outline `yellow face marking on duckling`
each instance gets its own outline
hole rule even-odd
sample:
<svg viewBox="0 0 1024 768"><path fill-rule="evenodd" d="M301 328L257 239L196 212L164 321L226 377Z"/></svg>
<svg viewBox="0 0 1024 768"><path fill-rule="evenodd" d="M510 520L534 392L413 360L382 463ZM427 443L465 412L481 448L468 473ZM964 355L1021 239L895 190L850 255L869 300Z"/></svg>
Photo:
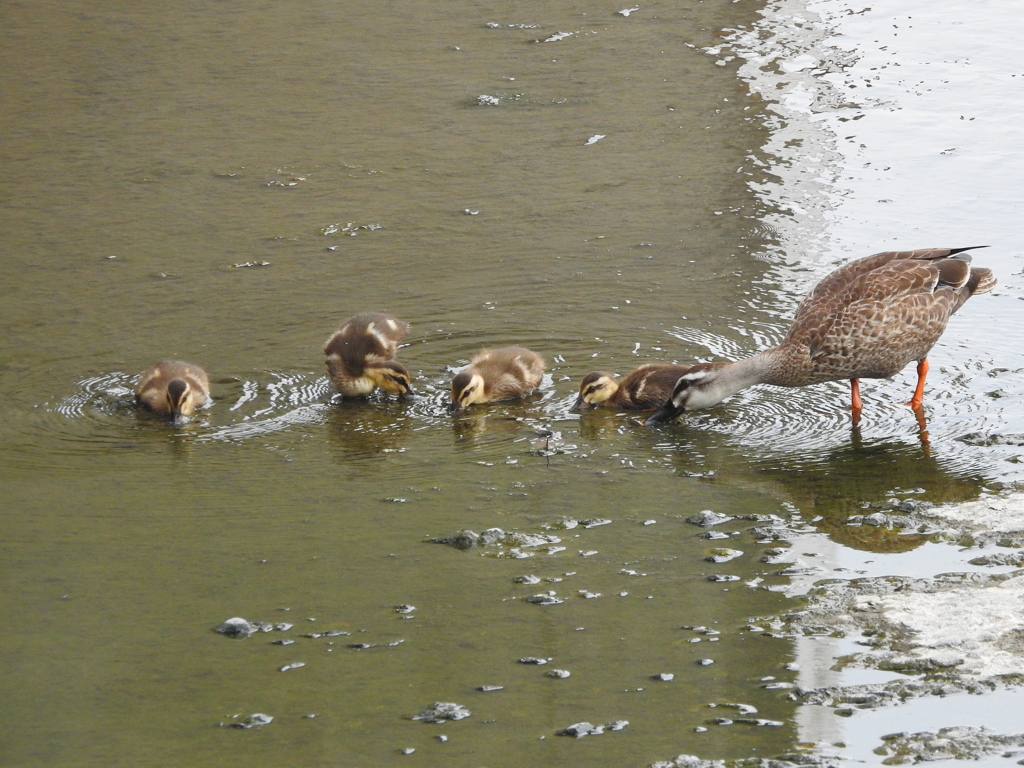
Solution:
<svg viewBox="0 0 1024 768"><path fill-rule="evenodd" d="M403 397L414 394L411 385L411 377L408 371L400 363L390 361L366 368L366 375L371 378L375 385L388 392L398 394Z"/></svg>
<svg viewBox="0 0 1024 768"><path fill-rule="evenodd" d="M452 380L452 402L449 407L449 412L454 413L460 412L468 406L484 399L484 380L479 374L462 371Z"/></svg>
<svg viewBox="0 0 1024 768"><path fill-rule="evenodd" d="M597 406L611 398L619 388L612 375L601 372L593 372L585 377L581 382L579 396L571 409L578 410L590 406Z"/></svg>

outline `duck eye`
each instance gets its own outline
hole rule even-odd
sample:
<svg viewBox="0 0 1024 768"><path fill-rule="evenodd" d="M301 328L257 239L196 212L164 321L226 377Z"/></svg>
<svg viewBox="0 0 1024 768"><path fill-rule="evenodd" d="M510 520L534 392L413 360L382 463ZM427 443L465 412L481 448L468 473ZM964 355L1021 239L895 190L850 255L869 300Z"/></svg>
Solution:
<svg viewBox="0 0 1024 768"><path fill-rule="evenodd" d="M592 394L599 389L598 385L595 384L588 387L586 391L586 394Z"/></svg>

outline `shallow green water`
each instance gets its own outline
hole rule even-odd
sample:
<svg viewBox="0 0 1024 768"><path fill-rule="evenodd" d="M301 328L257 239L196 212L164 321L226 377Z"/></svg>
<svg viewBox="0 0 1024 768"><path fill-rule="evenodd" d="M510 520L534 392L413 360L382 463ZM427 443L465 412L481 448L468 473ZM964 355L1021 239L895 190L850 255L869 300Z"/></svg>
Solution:
<svg viewBox="0 0 1024 768"><path fill-rule="evenodd" d="M781 334L796 296L764 274L770 242L742 170L766 139L753 101L728 67L701 52L727 27L750 22L755 3L715 2L653 5L625 18L595 3L263 4L249 8L88 3L11 5L0 11L5 173L0 184L5 338L0 348L3 674L4 766L206 765L225 759L311 765L641 765L688 751L715 758L778 754L795 741L793 704L763 678L793 681L791 644L747 628L749 620L788 609L781 593L706 578L719 572L781 585L747 519L720 525L743 556L718 566L704 560L714 545L684 518L707 508L731 515L845 515L897 488L923 488L932 500L968 498L992 478L975 452L945 443L925 449L893 383L857 435L850 432L841 386L794 393L748 393L681 426L655 432L618 413L570 414L577 380L597 365L622 372L646 360L684 360L748 351ZM390 311L414 324L402 356L425 395L415 402L328 403L321 344L345 317L368 308ZM481 346L522 343L547 357L551 377L534 400L479 409L462 420L443 415L450 372ZM215 405L181 433L136 413L129 397L135 374L161 358L189 359L210 371ZM518 559L428 543L433 536L490 528L559 535L564 551ZM234 642L210 630L232 615L295 626ZM462 721L434 726L407 719L434 701L458 701L474 713ZM779 726L708 725L728 703L748 703ZM626 729L578 740L554 735L572 722L629 720ZM216 727L257 711L276 718L260 731ZM564 518L611 520L598 528L549 529ZM542 607L520 599L552 588L566 602ZM331 628L353 633L314 640L299 635ZM523 656L552 657L543 668L516 663ZM524 573L563 581L514 584ZM564 681L544 676L553 667L572 672ZM717 637L679 627L711 626Z"/></svg>

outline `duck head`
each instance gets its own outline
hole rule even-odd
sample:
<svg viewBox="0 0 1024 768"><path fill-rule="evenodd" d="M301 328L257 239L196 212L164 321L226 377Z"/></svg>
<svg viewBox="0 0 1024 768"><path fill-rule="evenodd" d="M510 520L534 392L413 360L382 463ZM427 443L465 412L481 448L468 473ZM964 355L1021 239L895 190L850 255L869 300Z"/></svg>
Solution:
<svg viewBox="0 0 1024 768"><path fill-rule="evenodd" d="M364 370L378 387L388 392L396 394L403 398L415 397L411 384L411 376L408 370L402 365L394 361L386 361L369 366Z"/></svg>
<svg viewBox="0 0 1024 768"><path fill-rule="evenodd" d="M570 410L578 411L590 406L597 406L614 396L619 387L615 377L610 373L595 371L584 377L581 382L578 397Z"/></svg>
<svg viewBox="0 0 1024 768"><path fill-rule="evenodd" d="M168 383L166 393L167 407L173 426L181 427L188 423L196 411L196 401L193 391L186 380L179 378L175 378Z"/></svg>
<svg viewBox="0 0 1024 768"><path fill-rule="evenodd" d="M732 364L727 362L700 363L692 367L677 380L671 396L662 407L657 410L645 421L645 425L652 426L671 422L680 416L684 411L707 408L717 404L736 391L731 387L724 386L730 384L725 372Z"/></svg>
<svg viewBox="0 0 1024 768"><path fill-rule="evenodd" d="M448 407L448 412L453 415L461 412L470 405L484 400L484 381L482 376L469 370L460 371L452 380L452 401Z"/></svg>

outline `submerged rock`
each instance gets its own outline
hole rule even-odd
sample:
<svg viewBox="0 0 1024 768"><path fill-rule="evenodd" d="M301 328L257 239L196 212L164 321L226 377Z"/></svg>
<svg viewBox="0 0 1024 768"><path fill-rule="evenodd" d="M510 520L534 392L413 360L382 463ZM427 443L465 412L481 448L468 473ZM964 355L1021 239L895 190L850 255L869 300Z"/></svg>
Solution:
<svg viewBox="0 0 1024 768"><path fill-rule="evenodd" d="M254 713L241 720L231 723L229 727L241 729L250 729L259 728L268 724L274 720L272 716L260 713Z"/></svg>
<svg viewBox="0 0 1024 768"><path fill-rule="evenodd" d="M705 560L717 564L727 562L743 555L743 551L727 548L715 548L709 555L705 557Z"/></svg>
<svg viewBox="0 0 1024 768"><path fill-rule="evenodd" d="M842 757L803 753L782 754L772 760L758 757L736 759L727 762L722 760L706 760L694 755L682 754L672 760L653 762L649 768L728 768L777 768L788 768L788 766L800 766L804 768L839 768L848 762ZM696 728L695 732L705 732L707 728Z"/></svg>
<svg viewBox="0 0 1024 768"><path fill-rule="evenodd" d="M732 519L730 516L725 515L709 510L705 510L701 512L686 518L686 522L703 527L711 527L728 521Z"/></svg>
<svg viewBox="0 0 1024 768"><path fill-rule="evenodd" d="M459 704L451 702L435 702L415 716L410 719L433 723L443 723L447 721L455 721L470 717L472 713L467 708Z"/></svg>
<svg viewBox="0 0 1024 768"><path fill-rule="evenodd" d="M234 638L246 638L252 635L256 630L252 624L243 618L239 617L235 617L227 620L218 626L214 628L215 632Z"/></svg>
<svg viewBox="0 0 1024 768"><path fill-rule="evenodd" d="M513 582L516 583L528 585L534 585L540 583L541 579L537 576L527 574L529 575L524 575L513 578Z"/></svg>
<svg viewBox="0 0 1024 768"><path fill-rule="evenodd" d="M544 527L570 530L577 527L590 528L611 524L612 520L603 518L591 518L578 520L570 517L566 517L555 523Z"/></svg>
<svg viewBox="0 0 1024 768"><path fill-rule="evenodd" d="M432 543L445 544L465 551L478 548L483 549L490 549L505 547L515 556L522 557L529 557L533 553L525 553L518 551L524 548L534 548L558 544L561 540L556 536L548 534L525 533L519 532L507 532L499 528L490 528L479 534L467 529L448 536L438 537L428 540Z"/></svg>
<svg viewBox="0 0 1024 768"><path fill-rule="evenodd" d="M617 731L625 728L629 723L625 720L617 720L601 725L595 725L588 722L582 722L571 725L556 732L556 735L573 737L578 739L590 735L598 735L603 733L607 730Z"/></svg>
<svg viewBox="0 0 1024 768"><path fill-rule="evenodd" d="M461 550L469 550L475 548L479 543L480 535L470 530L464 530L448 536L439 537L429 540L433 543L445 544Z"/></svg>
<svg viewBox="0 0 1024 768"><path fill-rule="evenodd" d="M397 639L392 641L384 643L348 643L345 647L357 650L363 650L375 648L389 648L396 647L404 643L404 639Z"/></svg>
<svg viewBox="0 0 1024 768"><path fill-rule="evenodd" d="M227 620L221 624L215 627L213 631L235 639L244 639L249 637L256 632L270 632L276 627L268 622L250 621L240 617L235 617ZM292 625L287 625L288 629Z"/></svg>
<svg viewBox="0 0 1024 768"><path fill-rule="evenodd" d="M886 755L885 764L906 764L954 759L961 760L979 760L986 756L1005 752L1008 747L1024 747L1024 733L1009 735L994 734L984 727L950 727L941 729L936 732L894 733L882 737L883 744L876 752Z"/></svg>
<svg viewBox="0 0 1024 768"><path fill-rule="evenodd" d="M525 601L532 604L545 605L553 605L560 604L564 602L562 599L558 598L552 593L542 593L525 598Z"/></svg>

